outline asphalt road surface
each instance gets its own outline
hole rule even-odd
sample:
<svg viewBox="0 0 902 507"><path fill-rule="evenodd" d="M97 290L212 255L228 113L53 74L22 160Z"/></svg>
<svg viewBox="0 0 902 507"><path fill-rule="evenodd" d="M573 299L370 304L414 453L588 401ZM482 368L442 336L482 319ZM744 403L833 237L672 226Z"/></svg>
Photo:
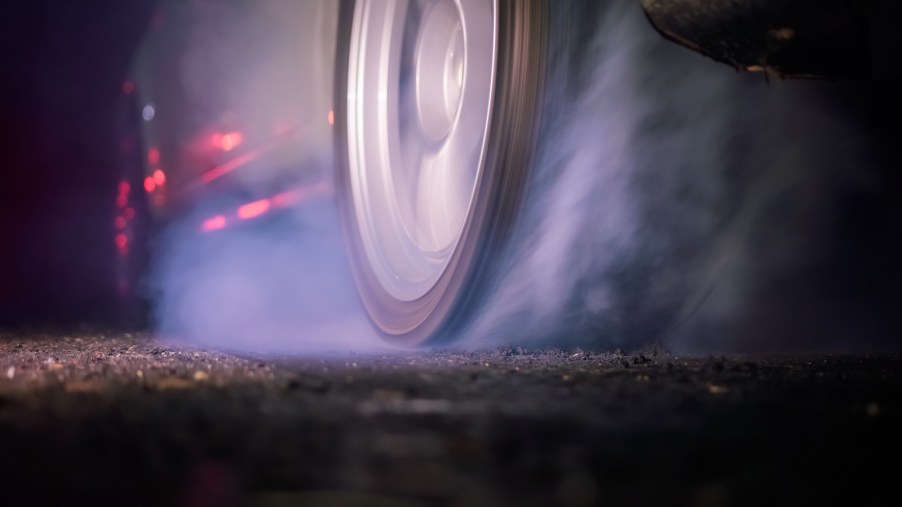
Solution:
<svg viewBox="0 0 902 507"><path fill-rule="evenodd" d="M0 505L74 504L77 499L100 505L308 505L312 506L527 505L770 505L775 504L900 505L902 388L897 357L785 357L684 358L653 350L628 354L498 349L476 353L437 351L391 355L339 354L299 358L254 358L159 342L143 334L82 332L73 334L0 333Z"/></svg>

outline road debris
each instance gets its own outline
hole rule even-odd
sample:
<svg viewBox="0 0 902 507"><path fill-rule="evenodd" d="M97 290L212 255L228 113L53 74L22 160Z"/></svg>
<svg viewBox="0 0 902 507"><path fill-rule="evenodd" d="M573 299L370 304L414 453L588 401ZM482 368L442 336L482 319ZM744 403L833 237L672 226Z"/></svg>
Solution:
<svg viewBox="0 0 902 507"><path fill-rule="evenodd" d="M178 505L202 489L227 480L235 505L252 504L261 492L352 491L334 498L380 498L387 505L548 505L697 504L770 503L776 497L788 503L901 504L897 484L900 469L891 458L902 454L902 365L894 357L707 358L675 357L662 350L617 353L554 350L412 351L378 355L336 353L294 358L247 357L154 339L147 334L69 334L70 339L22 334L0 341L8 381L0 383L0 448L8 459L0 460L3 505L29 505L36 490L58 505L82 500L115 505Z"/></svg>

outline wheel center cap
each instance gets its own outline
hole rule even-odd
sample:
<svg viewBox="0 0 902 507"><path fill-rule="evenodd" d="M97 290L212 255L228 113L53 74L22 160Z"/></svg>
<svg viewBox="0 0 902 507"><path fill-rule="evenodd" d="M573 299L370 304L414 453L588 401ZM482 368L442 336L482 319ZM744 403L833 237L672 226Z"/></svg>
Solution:
<svg viewBox="0 0 902 507"><path fill-rule="evenodd" d="M466 49L464 35L460 15L456 6L451 0L435 3L427 14L419 32L416 59L416 90L418 115L422 132L430 140L437 141L447 136L453 125L459 109L463 90Z"/></svg>

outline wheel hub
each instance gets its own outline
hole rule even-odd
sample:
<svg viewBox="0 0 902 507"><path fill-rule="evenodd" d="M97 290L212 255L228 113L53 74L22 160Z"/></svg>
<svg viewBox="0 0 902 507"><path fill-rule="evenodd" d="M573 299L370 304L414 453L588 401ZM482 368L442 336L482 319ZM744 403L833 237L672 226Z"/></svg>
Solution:
<svg viewBox="0 0 902 507"><path fill-rule="evenodd" d="M446 271L465 230L482 173L495 78L497 0L359 0L355 8L348 73L348 141L351 194L363 248L374 276L389 295L400 301L412 301L428 293Z"/></svg>
<svg viewBox="0 0 902 507"><path fill-rule="evenodd" d="M458 112L462 93L465 55L466 50L459 12L452 1L444 0L431 8L419 33L418 49L416 59L416 91L418 116L421 128L426 138L435 141L443 139L451 129Z"/></svg>

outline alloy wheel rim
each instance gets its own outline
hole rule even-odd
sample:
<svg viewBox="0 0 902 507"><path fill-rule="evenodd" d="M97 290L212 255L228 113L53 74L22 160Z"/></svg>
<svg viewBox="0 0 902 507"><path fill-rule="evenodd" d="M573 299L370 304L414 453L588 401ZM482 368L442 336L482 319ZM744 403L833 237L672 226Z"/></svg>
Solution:
<svg viewBox="0 0 902 507"><path fill-rule="evenodd" d="M400 301L412 301L427 295L446 271L465 232L483 174L494 89L497 43L497 0L362 0L357 3L354 15L349 59L347 112L350 188L363 251L376 279L389 295Z"/></svg>

